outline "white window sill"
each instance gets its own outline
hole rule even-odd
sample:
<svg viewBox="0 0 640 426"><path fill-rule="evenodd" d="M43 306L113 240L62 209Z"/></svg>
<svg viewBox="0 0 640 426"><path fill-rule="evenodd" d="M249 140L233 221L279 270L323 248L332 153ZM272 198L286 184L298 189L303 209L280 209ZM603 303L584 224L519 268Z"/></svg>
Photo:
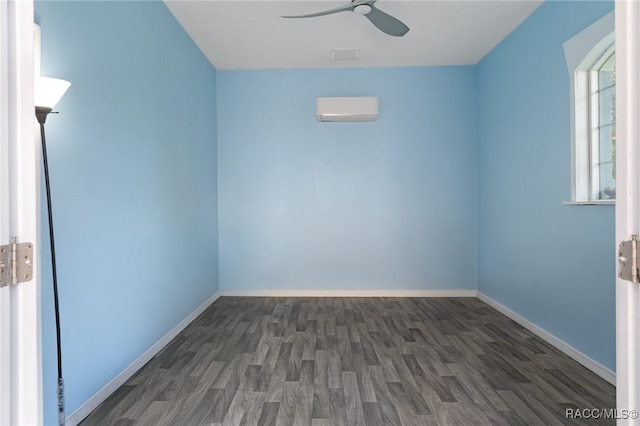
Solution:
<svg viewBox="0 0 640 426"><path fill-rule="evenodd" d="M614 206L615 204L615 200L594 200L590 201L565 201L561 204L566 205L610 205Z"/></svg>

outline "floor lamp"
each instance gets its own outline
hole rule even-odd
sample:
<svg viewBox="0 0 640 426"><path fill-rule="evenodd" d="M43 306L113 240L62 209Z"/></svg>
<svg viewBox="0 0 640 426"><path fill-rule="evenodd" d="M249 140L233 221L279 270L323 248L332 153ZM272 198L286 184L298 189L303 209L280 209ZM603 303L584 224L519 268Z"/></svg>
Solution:
<svg viewBox="0 0 640 426"><path fill-rule="evenodd" d="M62 375L62 360L58 295L57 274L55 252L55 247L52 212L49 172L46 146L45 129L45 123L47 116L51 113L53 108L64 94L70 85L70 83L64 80L42 77L36 77L35 92L35 112L37 120L40 126L40 130L46 192L51 257L53 280L53 286L54 306L56 333L57 360L58 380L57 388L58 404L58 424L62 426L65 422L64 381Z"/></svg>

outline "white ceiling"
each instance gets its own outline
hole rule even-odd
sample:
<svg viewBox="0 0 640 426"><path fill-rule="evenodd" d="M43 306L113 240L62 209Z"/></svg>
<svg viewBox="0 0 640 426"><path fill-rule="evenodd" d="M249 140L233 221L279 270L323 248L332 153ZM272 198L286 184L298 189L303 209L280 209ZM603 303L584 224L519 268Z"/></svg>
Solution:
<svg viewBox="0 0 640 426"><path fill-rule="evenodd" d="M364 17L351 12L345 12L319 17L300 19L286 19L279 16L313 13L344 5L347 1L309 0L269 1L220 0L164 0L168 7L216 69L251 69L448 65L465 65L477 63L541 4L543 0L506 0L488 1L482 0L462 1L458 0L424 1L378 0L376 7L404 22L411 30L403 37L392 37L381 32ZM360 54L358 60L332 61L330 57L332 48L359 48Z"/></svg>

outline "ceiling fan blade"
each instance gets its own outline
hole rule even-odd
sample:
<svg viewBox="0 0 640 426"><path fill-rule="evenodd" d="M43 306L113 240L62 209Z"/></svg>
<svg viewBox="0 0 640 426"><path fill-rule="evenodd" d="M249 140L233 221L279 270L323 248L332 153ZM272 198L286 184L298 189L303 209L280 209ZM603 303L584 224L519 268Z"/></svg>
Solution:
<svg viewBox="0 0 640 426"><path fill-rule="evenodd" d="M392 36L401 37L405 35L409 31L409 27L396 18L378 9L372 4L370 4L372 10L364 16L370 20L376 27L385 33Z"/></svg>
<svg viewBox="0 0 640 426"><path fill-rule="evenodd" d="M348 11L352 11L358 3L350 3L345 5L332 9L320 12L310 14L290 16L280 16L283 18L304 18L322 16L341 12Z"/></svg>

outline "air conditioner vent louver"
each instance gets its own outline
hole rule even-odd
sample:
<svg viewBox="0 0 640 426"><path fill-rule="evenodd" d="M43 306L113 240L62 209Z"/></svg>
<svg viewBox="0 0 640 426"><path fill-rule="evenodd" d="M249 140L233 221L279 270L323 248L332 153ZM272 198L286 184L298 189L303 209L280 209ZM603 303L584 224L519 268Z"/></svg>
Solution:
<svg viewBox="0 0 640 426"><path fill-rule="evenodd" d="M318 97L316 100L316 116L318 121L323 122L369 122L377 120L379 113L379 101L378 97Z"/></svg>

